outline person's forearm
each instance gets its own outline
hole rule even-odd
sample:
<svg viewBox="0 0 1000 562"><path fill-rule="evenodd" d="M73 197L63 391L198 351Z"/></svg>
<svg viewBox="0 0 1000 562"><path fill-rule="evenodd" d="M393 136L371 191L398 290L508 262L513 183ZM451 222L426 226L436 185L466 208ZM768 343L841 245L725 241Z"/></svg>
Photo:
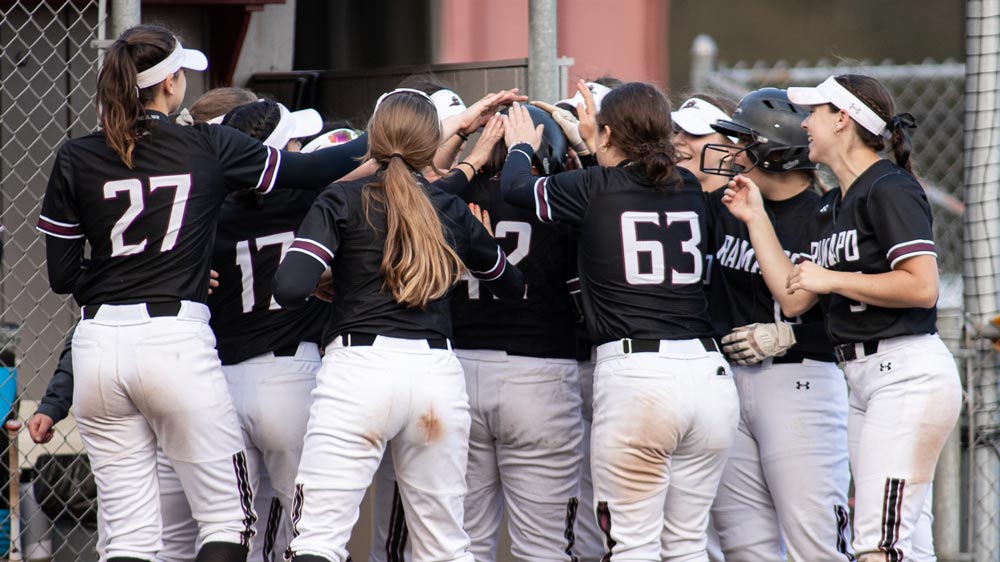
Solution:
<svg viewBox="0 0 1000 562"><path fill-rule="evenodd" d="M368 150L367 133L347 143L327 148L310 153L298 153L282 152L282 158L275 184L277 188L306 189L321 189L333 181L341 180L359 166L359 159L363 157Z"/></svg>
<svg viewBox="0 0 1000 562"><path fill-rule="evenodd" d="M937 283L928 283L908 271L898 269L890 272L878 274L865 274L853 272L831 271L833 292L847 298L858 302L886 308L932 308L937 301L938 289Z"/></svg>
<svg viewBox="0 0 1000 562"><path fill-rule="evenodd" d="M464 139L457 134L447 138L438 149L435 155L434 162L436 167L441 170L447 170L451 168L464 143Z"/></svg>
<svg viewBox="0 0 1000 562"><path fill-rule="evenodd" d="M772 224L766 215L761 215L747 224L751 242L760 271L771 294L779 304L785 316L791 318L802 314L814 305L817 301L816 295L807 291L797 291L789 296L786 284L789 275L794 265L785 253L777 237Z"/></svg>
<svg viewBox="0 0 1000 562"><path fill-rule="evenodd" d="M531 159L533 152L531 146L526 143L519 143L514 146L508 155L501 174L501 186L504 199L508 204L527 209L534 209L535 205L533 190L534 183L539 179L531 174Z"/></svg>

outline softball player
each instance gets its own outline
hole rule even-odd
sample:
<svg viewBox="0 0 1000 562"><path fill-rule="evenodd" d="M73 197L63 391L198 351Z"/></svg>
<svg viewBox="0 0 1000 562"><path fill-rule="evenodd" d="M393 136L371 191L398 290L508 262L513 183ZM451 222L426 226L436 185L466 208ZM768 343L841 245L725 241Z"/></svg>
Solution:
<svg viewBox="0 0 1000 562"><path fill-rule="evenodd" d="M706 197L711 215L708 245L712 272L708 289L713 322L731 362L740 399L740 422L711 515L727 562L786 560L800 560L842 562L851 558L847 501L849 474L847 443L847 389L843 374L834 363L833 347L825 333L823 315L818 306L795 318L784 315L761 276L746 225L727 211L722 202L723 190L714 191ZM719 120L710 126L720 134L739 139L739 144L708 144L704 152L707 171L709 154L724 155L711 173L723 173L717 166L721 160L754 181L760 188L766 215L773 224L779 243L794 263L811 255L808 225L820 199L814 170L817 166L806 157L808 140L800 125L808 109L789 103L785 90L766 87L743 96L731 119Z"/></svg>
<svg viewBox="0 0 1000 562"><path fill-rule="evenodd" d="M916 125L909 113L895 115L891 95L873 78L856 75L830 77L816 88L789 88L789 100L813 109L802 125L809 137L809 159L830 166L842 186L825 194L814 217L824 228L823 236L812 242L813 261L793 266L776 245L770 227L762 221L759 191L745 178L731 183L725 201L734 214L747 222L763 272L769 261L768 283L778 298L777 286L783 282L782 308L793 315L807 309L821 296L828 311L827 326L850 388L848 429L851 464L855 488L854 548L861 562L909 559L913 553L912 535L923 508L939 453L958 417L962 394L955 361L936 333L937 267L928 200L910 169L908 129ZM879 158L888 141L895 161Z"/></svg>
<svg viewBox="0 0 1000 562"><path fill-rule="evenodd" d="M706 144L727 144L727 137L711 127L720 120L729 120L735 108L731 101L698 93L684 101L678 110L672 112L671 116L674 124L674 133L671 140L678 155L678 166L686 169L696 176L705 192L711 192L725 186L726 180L721 177L702 170L701 161L705 158L708 169L719 167L725 152L714 150L705 151ZM736 137L729 137L729 141L736 142Z"/></svg>
<svg viewBox="0 0 1000 562"><path fill-rule="evenodd" d="M102 131L67 141L58 151L37 226L45 234L49 281L55 293L72 293L84 310L72 342L75 369L74 410L98 486L101 560L152 560L161 545L155 454L159 445L177 472L199 525L198 560L245 560L255 518L245 456L237 419L223 379L206 305L209 262L216 217L227 191L252 187L266 193L277 186L320 187L354 163L335 150L324 158L289 155L262 145L237 131L209 126L179 127L165 117L181 105L186 87L184 68L202 70L207 64L203 53L184 49L170 31L154 26L138 26L123 33L108 50L97 82ZM84 259L85 242L90 245L89 259Z"/></svg>
<svg viewBox="0 0 1000 562"><path fill-rule="evenodd" d="M569 225L542 223L533 212L506 204L499 189L500 178L497 170L475 176L466 199L487 213L497 239L509 258L523 272L528 288L519 303L502 303L480 288L478 281L469 277L464 290L457 290L452 305L456 352L465 373L472 417L467 474L469 492L465 499L465 528L471 539L470 551L478 562L495 561L502 514L508 513L512 555L519 560L572 561L582 436L580 385L575 357L574 314L566 281L576 276L575 241ZM558 126L544 110L529 106L534 122L546 124L541 152L550 156L544 163L535 159L536 170L562 171L567 147Z"/></svg>
<svg viewBox="0 0 1000 562"><path fill-rule="evenodd" d="M516 300L524 295L524 278L460 200L428 185L419 172L430 166L441 141L441 128L432 100L416 90L396 90L380 97L369 125L370 155L382 168L377 175L360 181L334 184L316 199L278 271L274 294L282 307L302 304L329 267L334 284L333 313L323 333L326 352L317 378L292 507L293 535L289 555L301 562L347 559L346 544L358 516L360 504L388 442L392 452L415 560L472 560L462 522L470 417L462 369L452 350L448 294L466 266L501 298Z"/></svg>
<svg viewBox="0 0 1000 562"><path fill-rule="evenodd" d="M653 86L630 82L606 94L596 121L599 166L543 178L530 176L531 157L539 137L526 111L515 105L504 128L510 150L502 174L503 195L510 204L535 210L540 220L566 222L580 227L579 264L584 310L597 353L591 452L596 514L604 536L607 560L705 560L707 518L737 422L737 396L730 371L713 338L702 284L705 244L705 202L694 175L675 168L676 158L669 140L671 129L669 101ZM580 128L592 131L595 109L584 84L579 85L588 103Z"/></svg>

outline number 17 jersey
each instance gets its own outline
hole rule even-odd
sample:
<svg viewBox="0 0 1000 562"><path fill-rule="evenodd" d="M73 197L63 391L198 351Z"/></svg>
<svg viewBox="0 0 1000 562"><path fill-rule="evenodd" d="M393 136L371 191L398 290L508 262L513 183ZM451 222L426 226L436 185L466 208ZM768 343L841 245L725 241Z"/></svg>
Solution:
<svg viewBox="0 0 1000 562"><path fill-rule="evenodd" d="M678 169L678 177L666 185L656 186L635 166L622 166L609 168L597 166L539 179L534 186L536 212L542 221L563 221L580 227L578 257L584 312L592 339L597 344L624 338L659 339L687 339L710 336L712 332L703 285L703 269L706 233L704 197L697 179L686 170Z"/></svg>

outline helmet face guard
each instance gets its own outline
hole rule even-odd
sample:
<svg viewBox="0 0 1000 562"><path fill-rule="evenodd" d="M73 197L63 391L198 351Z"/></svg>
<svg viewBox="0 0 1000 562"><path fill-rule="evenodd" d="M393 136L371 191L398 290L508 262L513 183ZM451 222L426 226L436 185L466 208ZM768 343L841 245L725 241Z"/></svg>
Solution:
<svg viewBox="0 0 1000 562"><path fill-rule="evenodd" d="M745 147L736 145L711 143L705 145L702 150L700 160L700 171L710 174L728 177L731 177L748 172L757 166L757 161L750 149L758 144L755 142ZM710 152L716 152L724 154L720 161L719 165L715 167L710 167L706 165L706 155ZM737 158L742 153L747 153L747 157L751 164L748 168L736 163Z"/></svg>

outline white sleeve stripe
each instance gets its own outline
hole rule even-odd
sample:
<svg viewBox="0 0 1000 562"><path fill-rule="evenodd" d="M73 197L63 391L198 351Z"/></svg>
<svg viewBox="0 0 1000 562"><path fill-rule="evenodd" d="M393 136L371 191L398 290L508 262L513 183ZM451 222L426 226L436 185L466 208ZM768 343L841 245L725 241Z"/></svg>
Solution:
<svg viewBox="0 0 1000 562"><path fill-rule="evenodd" d="M80 226L80 223L68 223L57 221L43 215L39 215L39 218L44 220L55 225L71 228Z"/></svg>
<svg viewBox="0 0 1000 562"><path fill-rule="evenodd" d="M887 255L892 253L896 250L901 247L910 245L915 244L927 244L934 245L934 240L916 239L908 241L900 243L892 247L887 251Z"/></svg>
<svg viewBox="0 0 1000 562"><path fill-rule="evenodd" d="M328 263L324 261L321 257L310 251L302 248L290 247L287 252L298 252L306 255L316 260L323 266L324 270L329 267Z"/></svg>
<svg viewBox="0 0 1000 562"><path fill-rule="evenodd" d="M473 270L470 269L471 272L475 274L487 274L491 273L499 268L504 260L504 255L501 248L497 247L497 252L498 256L496 261L494 265L490 269L481 271Z"/></svg>
<svg viewBox="0 0 1000 562"><path fill-rule="evenodd" d="M37 226L36 229L44 234L58 238L65 239L77 239L84 238L85 234L71 235L58 234L51 231L47 230L40 226Z"/></svg>
<svg viewBox="0 0 1000 562"><path fill-rule="evenodd" d="M329 259L332 260L335 254L324 245L312 239L298 237L293 240L292 247L295 247L296 242L301 243L310 244L317 247L327 254Z"/></svg>
<svg viewBox="0 0 1000 562"><path fill-rule="evenodd" d="M902 255L893 260L890 264L890 268L895 269L896 264L907 259L918 256L923 255L929 255L937 257L937 253L933 251L919 251Z"/></svg>

